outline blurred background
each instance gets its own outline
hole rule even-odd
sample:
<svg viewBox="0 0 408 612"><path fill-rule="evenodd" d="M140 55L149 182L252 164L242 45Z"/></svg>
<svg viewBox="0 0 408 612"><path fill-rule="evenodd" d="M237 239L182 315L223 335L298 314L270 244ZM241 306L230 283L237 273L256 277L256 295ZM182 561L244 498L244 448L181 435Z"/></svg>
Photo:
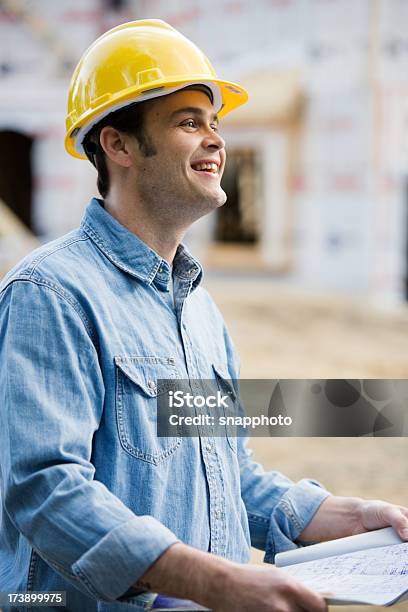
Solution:
<svg viewBox="0 0 408 612"><path fill-rule="evenodd" d="M186 241L205 266L205 283L222 311L241 356L243 378L407 378L408 266L408 4L406 0L221 0L62 0L0 0L0 276L33 247L56 237L78 225L89 197L97 194L94 168L88 163L70 158L63 146L67 91L72 71L86 47L105 30L125 21L149 17L164 19L194 41L206 53L222 78L238 81L249 89L250 102L223 120L220 131L227 141L228 161L223 183L229 202L213 216L201 220L191 230ZM253 443L255 455L269 469L279 469L296 480L306 475L318 478L334 493L387 499L407 505L408 445L404 438L308 439L256 439ZM262 558L254 552L254 562Z"/></svg>

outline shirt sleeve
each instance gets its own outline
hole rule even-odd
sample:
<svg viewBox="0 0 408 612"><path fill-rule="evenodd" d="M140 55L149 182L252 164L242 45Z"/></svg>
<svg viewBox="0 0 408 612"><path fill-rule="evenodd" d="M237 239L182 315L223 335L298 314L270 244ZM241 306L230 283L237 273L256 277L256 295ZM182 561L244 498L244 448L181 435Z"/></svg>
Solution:
<svg viewBox="0 0 408 612"><path fill-rule="evenodd" d="M18 280L11 283L0 296L0 454L2 497L6 511L17 529L48 564L88 595L107 601L117 600L136 581L167 548L178 540L174 534L153 517L136 515L99 481L95 479L95 469L91 461L93 436L101 420L104 402L104 386L91 327L79 305L59 287L46 281Z"/></svg>
<svg viewBox="0 0 408 612"><path fill-rule="evenodd" d="M296 541L299 535L310 522L322 503L330 494L318 481L311 479L303 479L296 483L277 471L265 471L263 467L252 459L252 452L248 447L248 437L237 437L237 449L240 467L241 493L247 512L252 546L265 551L264 562L273 563L276 554L282 551L299 547ZM239 377L239 359L228 332L224 325L224 336L228 359L228 366L231 379L237 381ZM245 413L245 409L241 404L241 410Z"/></svg>

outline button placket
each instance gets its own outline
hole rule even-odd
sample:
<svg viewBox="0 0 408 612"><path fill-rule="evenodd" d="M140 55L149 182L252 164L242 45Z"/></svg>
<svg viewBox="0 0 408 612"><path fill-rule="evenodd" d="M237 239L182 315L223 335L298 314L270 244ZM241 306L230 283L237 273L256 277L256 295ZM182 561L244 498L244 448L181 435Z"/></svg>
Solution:
<svg viewBox="0 0 408 612"><path fill-rule="evenodd" d="M223 490L223 482L219 460L214 442L212 443L207 441L202 445L203 451L203 458L206 471L210 501L210 521L211 543L211 552L218 554L222 554L225 548L225 525L224 514L222 510L224 504L222 492Z"/></svg>
<svg viewBox="0 0 408 612"><path fill-rule="evenodd" d="M215 441L211 442L202 438L201 450L208 487L210 517L210 551L217 554L223 554L226 548L225 537L225 517L222 509L226 506L223 497L224 486L223 481L222 470L217 452ZM180 329L186 360L187 370L191 383L191 388L193 392L202 393L202 387L199 382L195 382L195 378L200 379L200 373L195 360L192 346L186 324L182 319L184 304L186 298L191 290L192 282L191 277L199 270L196 268L192 268L187 272L191 279L188 281L180 282L179 295L175 298L180 306L177 310Z"/></svg>

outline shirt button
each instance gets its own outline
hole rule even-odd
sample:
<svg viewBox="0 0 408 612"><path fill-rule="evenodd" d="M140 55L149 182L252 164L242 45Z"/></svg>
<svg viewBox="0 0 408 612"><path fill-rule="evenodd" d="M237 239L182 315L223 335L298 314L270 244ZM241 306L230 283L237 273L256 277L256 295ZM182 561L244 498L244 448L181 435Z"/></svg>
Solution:
<svg viewBox="0 0 408 612"><path fill-rule="evenodd" d="M205 447L208 452L212 452L213 448L211 444L207 444L206 447Z"/></svg>
<svg viewBox="0 0 408 612"><path fill-rule="evenodd" d="M153 391L157 390L156 389L156 385L154 381L150 380L148 382L148 387Z"/></svg>
<svg viewBox="0 0 408 612"><path fill-rule="evenodd" d="M221 517L221 512L218 510L217 509L214 513L215 519L219 520Z"/></svg>

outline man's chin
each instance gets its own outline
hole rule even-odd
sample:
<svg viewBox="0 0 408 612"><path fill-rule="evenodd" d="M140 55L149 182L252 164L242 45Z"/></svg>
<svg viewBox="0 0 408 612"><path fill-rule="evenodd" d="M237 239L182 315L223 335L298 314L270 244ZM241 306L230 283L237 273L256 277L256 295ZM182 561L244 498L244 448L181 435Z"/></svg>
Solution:
<svg viewBox="0 0 408 612"><path fill-rule="evenodd" d="M220 189L209 194L208 201L212 201L212 208L216 209L222 206L226 203L227 199L227 196L225 192L220 188Z"/></svg>
<svg viewBox="0 0 408 612"><path fill-rule="evenodd" d="M224 205L227 200L227 194L220 188L216 189L211 189L196 191L195 197L188 202L188 207L190 211L194 200L196 204L193 207L198 215L198 218L204 215L208 214Z"/></svg>

